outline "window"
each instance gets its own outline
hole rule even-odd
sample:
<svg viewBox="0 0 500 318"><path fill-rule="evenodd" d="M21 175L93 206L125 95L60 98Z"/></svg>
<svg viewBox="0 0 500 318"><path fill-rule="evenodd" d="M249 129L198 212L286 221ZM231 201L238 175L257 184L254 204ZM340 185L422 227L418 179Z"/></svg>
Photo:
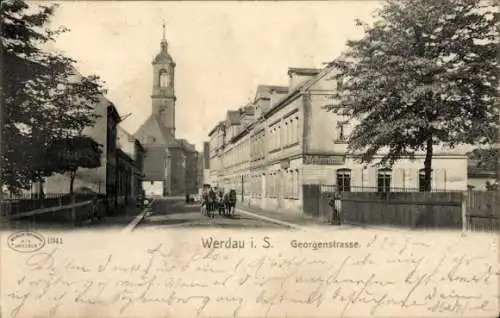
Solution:
<svg viewBox="0 0 500 318"><path fill-rule="evenodd" d="M290 143L290 139L289 128L288 122L285 122L285 126L284 133L285 137L284 140L284 144L287 145Z"/></svg>
<svg viewBox="0 0 500 318"><path fill-rule="evenodd" d="M165 70L161 70L159 74L159 81L160 87L167 87L169 83L169 79L168 74Z"/></svg>
<svg viewBox="0 0 500 318"><path fill-rule="evenodd" d="M337 171L337 186L339 191L342 192L350 192L351 182L351 173L350 169L340 169L338 170Z"/></svg>
<svg viewBox="0 0 500 318"><path fill-rule="evenodd" d="M425 169L420 169L419 172L419 190L420 192L424 192L426 191L425 186ZM433 172L431 169L430 184L432 181L432 176Z"/></svg>
<svg viewBox="0 0 500 318"><path fill-rule="evenodd" d="M277 148L281 147L281 128L279 125L277 128Z"/></svg>
<svg viewBox="0 0 500 318"><path fill-rule="evenodd" d="M292 192L291 190L293 198L298 198L299 196L300 189L299 172L298 170L292 170L292 178L291 182Z"/></svg>
<svg viewBox="0 0 500 318"><path fill-rule="evenodd" d="M377 186L378 192L390 192L391 180L391 176L392 170L390 169L380 169L378 172Z"/></svg>
<svg viewBox="0 0 500 318"><path fill-rule="evenodd" d="M347 128L348 123L347 121L337 122L337 141L346 141L347 139L347 133L348 135Z"/></svg>
<svg viewBox="0 0 500 318"><path fill-rule="evenodd" d="M266 174L262 174L257 176L257 191L260 198L262 195L262 185L264 181L265 183Z"/></svg>
<svg viewBox="0 0 500 318"><path fill-rule="evenodd" d="M299 117L297 116L295 117L294 128L294 142L298 142L300 138L300 126Z"/></svg>
<svg viewBox="0 0 500 318"><path fill-rule="evenodd" d="M278 174L274 173L272 175L272 189L271 194L272 192L272 197L276 197L277 189L277 175Z"/></svg>

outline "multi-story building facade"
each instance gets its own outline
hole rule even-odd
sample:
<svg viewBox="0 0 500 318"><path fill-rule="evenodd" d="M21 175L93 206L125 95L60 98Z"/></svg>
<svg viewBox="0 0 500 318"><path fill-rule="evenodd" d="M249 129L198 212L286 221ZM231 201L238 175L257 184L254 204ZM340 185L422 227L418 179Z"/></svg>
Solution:
<svg viewBox="0 0 500 318"><path fill-rule="evenodd" d="M117 184L118 204L123 206L130 204L135 204L137 198L142 192L142 182L144 178L143 166L145 151L140 142L123 128L119 126L118 128L117 141Z"/></svg>
<svg viewBox="0 0 500 318"><path fill-rule="evenodd" d="M101 151L100 166L96 168L79 168L76 173L73 187L76 192L83 190L89 190L107 197L110 211L114 209L116 201L116 167L117 163L116 150L116 142L117 126L121 119L114 104L103 96L99 96L97 102L93 106L93 112L97 116L94 123L83 130L82 135L89 137L102 146ZM43 185L45 193L68 193L70 181L68 174L55 174L46 178ZM76 69L70 80L80 80L82 76Z"/></svg>
<svg viewBox="0 0 500 318"><path fill-rule="evenodd" d="M302 213L302 184L336 184L341 191L384 191L390 188L419 188L423 182L423 154L418 154L414 160L401 159L393 167L362 166L355 158L347 156L347 137L356 123L324 109L330 101L337 84L332 79L333 69L290 68L288 72L290 81L288 86L259 85L253 102L235 111L229 111L225 119L217 124L209 134L210 158L210 173L212 184L236 190L245 204L255 205L267 209L287 211L294 213ZM467 157L463 150L437 147L434 151L432 185L434 189L465 190L467 186Z"/></svg>

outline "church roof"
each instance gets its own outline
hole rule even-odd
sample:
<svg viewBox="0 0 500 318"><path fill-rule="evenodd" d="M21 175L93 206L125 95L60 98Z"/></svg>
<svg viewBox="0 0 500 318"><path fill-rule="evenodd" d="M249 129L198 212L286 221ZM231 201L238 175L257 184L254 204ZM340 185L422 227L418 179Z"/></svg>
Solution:
<svg viewBox="0 0 500 318"><path fill-rule="evenodd" d="M182 147L181 145L170 132L170 131L160 124L158 120L157 116L156 116L152 114L148 118L139 128L136 133L141 131L148 127L156 126L160 132L160 133L164 140L165 146L171 148Z"/></svg>
<svg viewBox="0 0 500 318"><path fill-rule="evenodd" d="M195 146L184 139L177 139L177 140L182 146L184 150L191 152L196 152L196 150Z"/></svg>
<svg viewBox="0 0 500 318"><path fill-rule="evenodd" d="M172 57L171 56L168 52L168 45L166 40L163 40L161 43L161 49L160 53L157 54L153 61L153 64L160 63L170 63L174 65L176 65L175 64Z"/></svg>
<svg viewBox="0 0 500 318"><path fill-rule="evenodd" d="M171 63L175 64L173 61L173 59L168 52L161 51L156 57L155 56L153 63Z"/></svg>

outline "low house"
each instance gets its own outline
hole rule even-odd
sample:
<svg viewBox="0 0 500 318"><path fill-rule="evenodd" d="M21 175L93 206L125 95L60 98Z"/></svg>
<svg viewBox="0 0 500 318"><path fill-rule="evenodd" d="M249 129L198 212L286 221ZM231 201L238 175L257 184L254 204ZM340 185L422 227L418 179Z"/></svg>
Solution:
<svg viewBox="0 0 500 318"><path fill-rule="evenodd" d="M135 204L137 198L142 192L142 182L144 178L143 166L145 151L140 142L131 134L121 127L118 127L117 142L117 181L118 205L123 206L131 204Z"/></svg>

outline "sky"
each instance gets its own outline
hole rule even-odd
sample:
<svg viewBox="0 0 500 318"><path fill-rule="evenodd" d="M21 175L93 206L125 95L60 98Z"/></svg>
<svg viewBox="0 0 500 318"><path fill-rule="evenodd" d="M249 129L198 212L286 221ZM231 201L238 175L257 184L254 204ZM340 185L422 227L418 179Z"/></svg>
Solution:
<svg viewBox="0 0 500 318"><path fill-rule="evenodd" d="M166 24L166 37L169 44L169 51L176 63L175 83L176 97L176 137L188 139L201 151L203 141L208 141L208 133L219 121L224 119L227 111L243 106L253 98L258 84L288 85L288 67L322 67L322 63L331 61L344 51L346 40L360 38L363 30L355 24L356 17L365 22L373 21L373 12L382 5L380 1L262 2L217 2L213 1L195 2L74 1L61 3L52 21L52 27L64 26L72 30L58 37L54 44L55 48L77 61L77 68L84 75L97 74L105 81L108 92L106 97L115 104L121 116L130 115L121 125L133 134L151 113L151 98L153 75L151 62L160 49L163 20Z"/></svg>

